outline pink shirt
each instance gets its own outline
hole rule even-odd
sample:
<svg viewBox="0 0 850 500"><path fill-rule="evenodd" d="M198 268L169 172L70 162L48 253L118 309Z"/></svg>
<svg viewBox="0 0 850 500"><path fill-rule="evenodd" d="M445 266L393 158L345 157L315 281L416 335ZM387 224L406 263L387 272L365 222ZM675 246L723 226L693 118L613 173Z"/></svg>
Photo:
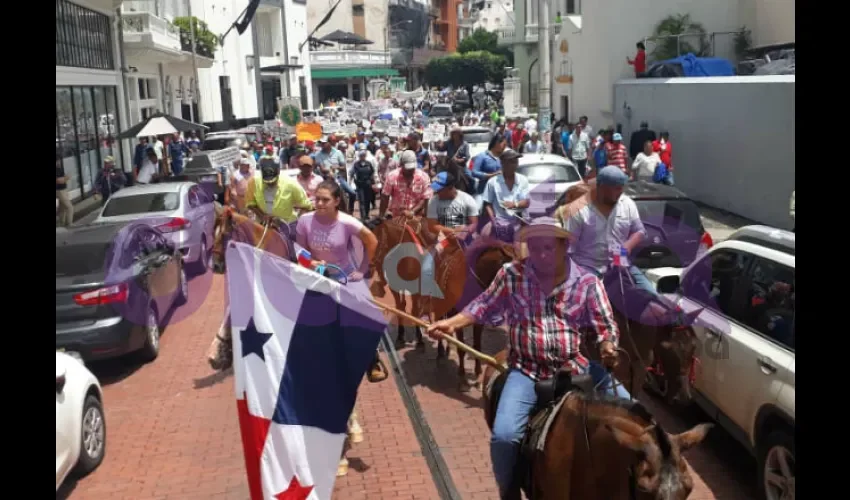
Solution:
<svg viewBox="0 0 850 500"><path fill-rule="evenodd" d="M298 183L305 191L311 203L315 203L315 193L318 186L322 181L323 183L323 178L317 174L313 173L310 179L306 180L299 174L296 178Z"/></svg>
<svg viewBox="0 0 850 500"><path fill-rule="evenodd" d="M311 252L313 260L320 260L341 267L348 275L358 268L351 256L355 244L362 244L357 236L363 227L362 223L352 216L343 212L338 212L335 220L327 221L323 220L314 212L310 212L299 217L296 228L296 236L298 244Z"/></svg>

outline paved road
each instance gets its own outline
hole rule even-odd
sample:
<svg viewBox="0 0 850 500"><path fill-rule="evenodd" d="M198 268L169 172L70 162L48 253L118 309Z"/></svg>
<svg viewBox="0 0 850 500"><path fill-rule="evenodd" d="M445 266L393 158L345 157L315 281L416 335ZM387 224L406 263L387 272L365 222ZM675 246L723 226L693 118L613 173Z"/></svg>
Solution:
<svg viewBox="0 0 850 500"><path fill-rule="evenodd" d="M140 367L129 358L91 365L103 383L107 426L107 456L101 467L87 478L65 484L56 498L89 499L224 499L243 500L248 499L231 374L213 375L205 362L205 352L219 323L224 304L223 277L207 274L190 282L191 304L209 288L210 292L198 312L164 329L161 356L154 362ZM334 497L353 500L368 499L437 498L437 491L404 404L393 379L377 384L363 383L357 403L366 440L349 451L350 475L337 481ZM399 353L405 375L421 405L456 486L464 499L496 498L495 484L490 473L488 434L482 415L478 392L458 393L455 352L448 361L435 362L435 349L429 344L424 353L407 348ZM688 455L697 487L691 498L700 500L751 498L755 467L744 451L720 430L713 430L705 444ZM650 400L650 404L668 430L679 431L706 418L695 411L680 417ZM503 334L496 330L485 333L484 350L493 354L505 344Z"/></svg>

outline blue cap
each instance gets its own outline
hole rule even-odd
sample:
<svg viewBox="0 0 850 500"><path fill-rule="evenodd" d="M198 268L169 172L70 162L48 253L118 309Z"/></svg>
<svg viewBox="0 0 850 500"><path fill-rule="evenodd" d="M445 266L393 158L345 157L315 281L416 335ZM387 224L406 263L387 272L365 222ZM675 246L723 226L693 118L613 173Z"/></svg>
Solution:
<svg viewBox="0 0 850 500"><path fill-rule="evenodd" d="M619 167L610 165L599 170L596 179L597 185L621 186L625 185L628 180L628 177Z"/></svg>
<svg viewBox="0 0 850 500"><path fill-rule="evenodd" d="M623 139L622 135L620 133L616 133L614 134L612 139L616 141L622 141Z"/></svg>
<svg viewBox="0 0 850 500"><path fill-rule="evenodd" d="M456 180L453 175L446 171L444 171L437 174L432 183L431 186L432 191L437 192L441 191L441 190L446 187L455 185Z"/></svg>

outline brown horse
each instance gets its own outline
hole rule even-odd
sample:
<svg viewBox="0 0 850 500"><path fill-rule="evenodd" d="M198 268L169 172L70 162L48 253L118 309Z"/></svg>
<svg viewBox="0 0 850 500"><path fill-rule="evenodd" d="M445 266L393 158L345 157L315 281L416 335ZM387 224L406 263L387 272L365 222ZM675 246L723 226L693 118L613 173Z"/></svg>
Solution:
<svg viewBox="0 0 850 500"><path fill-rule="evenodd" d="M212 250L213 258L213 268L216 273L224 273L226 269L225 264L225 253L227 244L230 240L251 244L274 255L291 260L292 246L278 230L274 223L263 225L246 216L239 213L229 207L217 208L217 215L214 227L214 242ZM229 305L222 323L207 353L207 358L210 365L214 370L226 370L232 366L232 351L230 313Z"/></svg>
<svg viewBox="0 0 850 500"><path fill-rule="evenodd" d="M668 435L643 406L635 402L602 398L574 391L560 397L556 405L535 409L529 421L531 428L522 448L516 471L516 484L522 486L528 498L536 500L545 499L596 498L677 500L687 498L693 488L693 482L682 454L702 441L713 424L700 424L678 435ZM483 395L486 421L491 427L498 401L491 401L493 383L489 383ZM486 367L484 378L489 382L500 375L493 367ZM498 361L505 363L507 350L496 355Z"/></svg>
<svg viewBox="0 0 850 500"><path fill-rule="evenodd" d="M694 382L699 364L699 359L697 355L697 336L690 326L673 327L657 342L652 354L647 371L647 381L652 380L646 387L659 393L669 403L679 403L686 404L690 402L692 398L691 388Z"/></svg>
<svg viewBox="0 0 850 500"><path fill-rule="evenodd" d="M374 218L365 224L374 232L378 242L373 261L374 277L369 289L375 298L384 298L387 284L384 272L384 261L390 251L397 246L403 244L410 244L425 251L436 242L436 235L431 236L426 227L426 219L418 216L410 217L398 216L391 219ZM413 258L402 258L397 264L396 272L403 280L414 281L420 276L419 263ZM410 313L416 317L421 317L424 311L419 293L410 293L412 305ZM395 307L402 311L406 311L406 299L404 294L396 291L390 288L394 299ZM401 347L405 345L405 336L404 323L398 318L396 347ZM424 350L424 343L421 330L418 326L414 325L416 332L416 347ZM439 275L440 271L435 264L435 273Z"/></svg>

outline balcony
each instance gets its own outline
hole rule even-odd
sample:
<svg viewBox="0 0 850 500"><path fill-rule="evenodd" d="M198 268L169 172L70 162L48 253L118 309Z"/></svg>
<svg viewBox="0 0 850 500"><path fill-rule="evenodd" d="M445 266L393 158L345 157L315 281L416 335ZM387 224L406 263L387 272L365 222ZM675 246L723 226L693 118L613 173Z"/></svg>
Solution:
<svg viewBox="0 0 850 500"><path fill-rule="evenodd" d="M362 67L385 67L391 65L391 60L390 53L385 51L337 50L320 50L316 51L310 51L310 64L312 69L337 68Z"/></svg>
<svg viewBox="0 0 850 500"><path fill-rule="evenodd" d="M187 37L182 37L179 29L166 20L148 12L124 12L122 16L122 28L125 53L130 64L135 60L159 63L172 63L191 62L190 44ZM213 60L211 54L204 54L199 52L198 67L207 68L211 67Z"/></svg>
<svg viewBox="0 0 850 500"><path fill-rule="evenodd" d="M527 24L524 28L519 30L514 27L501 27L496 30L498 37L498 45L503 46L507 46L525 43L529 44L538 42L538 38L539 28L537 24ZM560 24L553 24L549 26L550 30L550 36L554 41L559 37L562 27Z"/></svg>

